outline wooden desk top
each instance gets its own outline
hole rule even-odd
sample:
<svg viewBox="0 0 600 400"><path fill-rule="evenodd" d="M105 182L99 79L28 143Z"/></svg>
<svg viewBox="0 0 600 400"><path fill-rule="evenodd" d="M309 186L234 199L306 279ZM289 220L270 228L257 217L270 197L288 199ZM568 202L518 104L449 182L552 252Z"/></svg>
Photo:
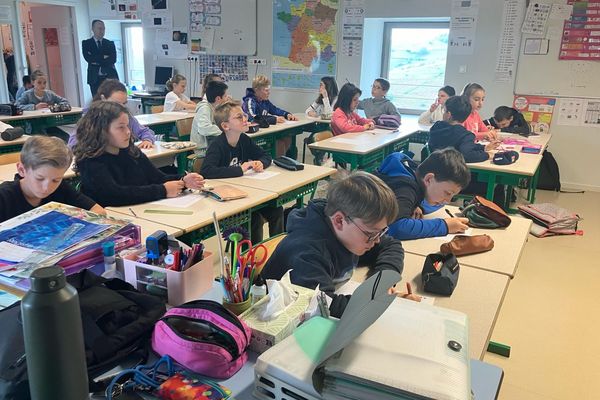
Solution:
<svg viewBox="0 0 600 400"><path fill-rule="evenodd" d="M162 113L148 114L141 114L135 116L139 123L143 125L150 126L158 124L171 123L175 122L179 120L193 118L195 114L194 112L160 112Z"/></svg>
<svg viewBox="0 0 600 400"><path fill-rule="evenodd" d="M195 147L191 147L183 149L167 149L159 145L161 142L157 141L152 149L143 149L144 154L151 160L156 159L160 159L168 157L174 157L178 154L194 150ZM0 181L12 181L16 172L16 164L7 164L3 165L0 165ZM72 166L64 174L64 179L70 179L76 176Z"/></svg>
<svg viewBox="0 0 600 400"><path fill-rule="evenodd" d="M336 169L306 164L304 170L298 171L290 171L279 167L273 164L264 171L269 172L277 172L278 175L263 180L244 177L229 178L220 180L234 186L241 186L264 190L270 192L274 192L280 195L312 182L319 180L332 175L338 171Z"/></svg>
<svg viewBox="0 0 600 400"><path fill-rule="evenodd" d="M292 128L313 124L317 121L313 118L308 117L304 114L295 114L299 120L297 121L286 121L283 123L278 123L274 125L270 125L269 128L260 128L258 132L249 134L247 134L249 137L254 138L262 136L267 135L286 130Z"/></svg>
<svg viewBox="0 0 600 400"><path fill-rule="evenodd" d="M468 169L478 169L493 172L531 176L535 175L542 158L542 154L535 154L519 153L519 158L515 163L508 165L498 165L493 163L491 159L477 163L467 163Z"/></svg>
<svg viewBox="0 0 600 400"><path fill-rule="evenodd" d="M17 145L21 145L31 136L27 135L24 135L14 140L8 141L4 141L4 140L0 138L0 147L10 146Z"/></svg>
<svg viewBox="0 0 600 400"><path fill-rule="evenodd" d="M0 121L6 122L11 121L17 120L30 119L50 117L58 115L64 115L81 114L83 110L79 107L72 107L71 111L53 113L48 110L50 109L29 111L24 111L22 115L10 116L1 116Z"/></svg>
<svg viewBox="0 0 600 400"><path fill-rule="evenodd" d="M528 239L529 230L532 222L528 219L513 215L509 217L512 221L511 225L504 229L481 229L473 228L473 235L488 234L494 241L494 248L488 252L458 257L459 263L463 266L467 266L506 275L512 279L515 275L523 249ZM424 256L439 251L441 245L450 240L439 238L426 238L413 240L401 241L405 252ZM458 207L447 206L433 213L426 215L425 219L438 218L448 218L444 208L455 214L459 211Z"/></svg>
<svg viewBox="0 0 600 400"><path fill-rule="evenodd" d="M348 133L332 137L332 138L309 144L309 148L327 151L342 151L348 153L359 154L364 155L381 148L408 137L418 130L414 126L402 125L398 131L392 131L378 128L364 132Z"/></svg>
<svg viewBox="0 0 600 400"><path fill-rule="evenodd" d="M421 281L421 271L426 257L412 254L405 254L404 269L399 287L399 291L405 289L406 282L410 282L414 292L420 295L435 298L434 305L459 311L469 315L469 357L481 360L485 353L508 286L509 280L508 276L472 268L461 268L457 287L450 297L434 295L430 293L424 293ZM359 268L352 277L353 280L362 281L366 272L366 268Z"/></svg>
<svg viewBox="0 0 600 400"><path fill-rule="evenodd" d="M138 219L142 219L162 225L168 226L180 229L185 233L191 232L208 225L212 224L212 212L215 211L219 220L243 211L276 198L277 194L273 192L269 192L257 189L245 187L244 190L249 194L245 198L224 202L219 202L203 195L197 194L199 200L193 204L188 208L179 208L150 203L146 203L127 207L108 207L107 209L117 213L132 216L130 208L134 211ZM194 213L190 215L159 214L144 213L145 209L186 210L190 210ZM216 186L229 183L225 181L207 180L207 185Z"/></svg>
<svg viewBox="0 0 600 400"><path fill-rule="evenodd" d="M151 221L145 220L141 218L136 218L130 215L132 214L126 215L122 214L109 209L107 211L107 215L121 220L130 222L136 225L140 226L141 230L142 239L142 243L144 243L145 238L154 232L158 230L164 230L168 235L179 236L183 234L183 230L173 227L156 223Z"/></svg>

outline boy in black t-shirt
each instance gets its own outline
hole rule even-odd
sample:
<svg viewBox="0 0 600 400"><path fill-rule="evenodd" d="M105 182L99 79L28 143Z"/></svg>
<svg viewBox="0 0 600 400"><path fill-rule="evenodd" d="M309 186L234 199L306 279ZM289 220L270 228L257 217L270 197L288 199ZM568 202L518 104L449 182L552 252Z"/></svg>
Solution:
<svg viewBox="0 0 600 400"><path fill-rule="evenodd" d="M261 172L271 164L272 159L265 151L258 146L244 133L248 128L248 117L243 111L239 101L226 101L215 108L213 116L215 123L223 133L209 145L201 170L202 177L209 179L218 179L244 176L243 173L251 169L256 172ZM283 207L266 207L252 213L251 220L251 239L254 244L263 240L262 228L265 220L268 220L270 237L283 232Z"/></svg>
<svg viewBox="0 0 600 400"><path fill-rule="evenodd" d="M59 137L33 136L26 141L20 154L20 160L17 164L17 172L14 181L0 183L0 222L4 221L31 210L39 206L53 201L78 207L105 215L105 210L94 201L86 196L78 192L69 184L63 181L63 176L71 164L73 156L66 144Z"/></svg>

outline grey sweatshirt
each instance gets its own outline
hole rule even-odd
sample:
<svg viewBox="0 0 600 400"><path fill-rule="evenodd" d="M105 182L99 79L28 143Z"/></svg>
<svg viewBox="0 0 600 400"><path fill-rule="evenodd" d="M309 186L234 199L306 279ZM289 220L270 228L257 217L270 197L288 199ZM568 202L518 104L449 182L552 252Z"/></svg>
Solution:
<svg viewBox="0 0 600 400"><path fill-rule="evenodd" d="M384 114L389 115L400 115L397 109L389 99L384 97L379 99L374 98L370 98L366 99L360 101L358 105L358 109L364 110L365 114L367 118L372 119Z"/></svg>

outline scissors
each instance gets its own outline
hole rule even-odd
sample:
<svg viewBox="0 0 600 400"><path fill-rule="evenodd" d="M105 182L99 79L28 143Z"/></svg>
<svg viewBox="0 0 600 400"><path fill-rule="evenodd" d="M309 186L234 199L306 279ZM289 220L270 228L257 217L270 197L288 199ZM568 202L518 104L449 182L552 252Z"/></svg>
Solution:
<svg viewBox="0 0 600 400"><path fill-rule="evenodd" d="M249 240L244 240L238 243L237 252L236 257L240 260L239 273L243 279L246 268L252 268L259 264L261 264L266 261L268 255L268 251L265 245L260 244L254 247ZM248 249L245 254L245 256L241 256L241 249L245 243L248 245ZM262 256L257 260L257 253L262 249Z"/></svg>

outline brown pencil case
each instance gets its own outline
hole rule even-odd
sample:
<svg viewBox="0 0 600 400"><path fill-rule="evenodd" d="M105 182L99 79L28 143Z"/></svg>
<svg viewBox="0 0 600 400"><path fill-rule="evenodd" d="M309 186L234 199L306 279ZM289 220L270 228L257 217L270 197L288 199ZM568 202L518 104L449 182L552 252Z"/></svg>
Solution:
<svg viewBox="0 0 600 400"><path fill-rule="evenodd" d="M486 234L476 235L472 236L460 235L455 236L450 242L444 243L440 246L440 251L445 254L451 253L458 256L473 254L489 251L494 248L494 241L490 236Z"/></svg>

